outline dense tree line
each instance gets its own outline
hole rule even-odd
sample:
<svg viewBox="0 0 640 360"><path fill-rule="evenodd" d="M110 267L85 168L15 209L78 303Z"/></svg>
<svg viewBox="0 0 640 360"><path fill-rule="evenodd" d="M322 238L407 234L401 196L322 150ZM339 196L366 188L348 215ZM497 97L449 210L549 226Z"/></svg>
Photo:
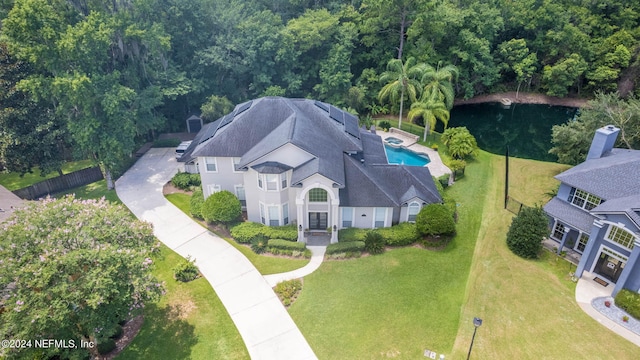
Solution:
<svg viewBox="0 0 640 360"><path fill-rule="evenodd" d="M267 95L317 98L364 114L381 110L377 95L384 84L378 82L390 59L406 60L411 57L437 70L452 64L457 69L456 96L467 98L484 93L508 90L540 91L554 96L589 95L597 91L629 93L636 89L639 71L640 3L623 0L347 0L4 0L0 2L2 39L11 58L29 65L14 86L38 112L52 111L50 116L66 124L66 138L109 170L131 152L137 139L153 137L154 131L182 131L187 114L198 113L207 99L223 105L222 97L234 104L252 98ZM206 112L215 114L217 109L211 105ZM399 102L388 109L397 113ZM432 103L426 110L439 110Z"/></svg>

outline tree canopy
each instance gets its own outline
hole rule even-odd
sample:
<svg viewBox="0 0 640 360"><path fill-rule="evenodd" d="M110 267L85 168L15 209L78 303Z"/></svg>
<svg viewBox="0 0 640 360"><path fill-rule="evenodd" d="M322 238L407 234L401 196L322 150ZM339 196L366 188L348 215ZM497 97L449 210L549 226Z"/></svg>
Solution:
<svg viewBox="0 0 640 360"><path fill-rule="evenodd" d="M59 200L49 199L31 203L16 212L0 228L0 290L8 296L0 301L0 331L3 335L2 339L73 339L79 348L52 347L44 349L31 348L14 350L23 358L43 357L84 358L88 349L79 349L80 340L96 342L112 335L118 323L140 313L146 302L156 300L164 288L150 273L152 265L151 255L158 247L150 225L134 219L123 206L111 204L105 200L78 200L68 196Z"/></svg>
<svg viewBox="0 0 640 360"><path fill-rule="evenodd" d="M590 96L599 91L638 95L640 67L640 3L618 0L599 2L583 0L528 1L378 0L269 1L259 0L133 0L127 1L19 0L3 2L0 11L2 19L1 35L10 55L27 66L15 85L39 110L49 109L69 145L100 163L108 176L115 164L128 157L136 146L150 140L157 131L183 131L185 118L199 111L211 96L226 98L233 104L266 95L315 98L343 107L350 107L362 114L382 111L388 100L394 114L407 98L412 103L407 64L433 64L427 79L416 76L416 101L436 89L447 110L451 107L453 93L465 98L505 90L544 92L556 96ZM400 62L388 68L390 58Z"/></svg>

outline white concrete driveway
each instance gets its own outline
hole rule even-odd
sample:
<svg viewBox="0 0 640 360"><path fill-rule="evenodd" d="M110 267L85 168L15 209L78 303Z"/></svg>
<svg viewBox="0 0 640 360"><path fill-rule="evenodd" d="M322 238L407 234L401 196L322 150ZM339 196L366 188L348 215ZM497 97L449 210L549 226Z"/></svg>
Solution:
<svg viewBox="0 0 640 360"><path fill-rule="evenodd" d="M122 202L139 218L153 224L155 234L164 244L184 257L191 255L194 259L204 277L208 280L226 308L239 331L252 359L282 360L286 359L299 360L317 358L311 348L266 280L242 254L224 240L207 231L166 200L162 193L163 186L179 169L173 148L153 148L134 164L116 183L116 191Z"/></svg>

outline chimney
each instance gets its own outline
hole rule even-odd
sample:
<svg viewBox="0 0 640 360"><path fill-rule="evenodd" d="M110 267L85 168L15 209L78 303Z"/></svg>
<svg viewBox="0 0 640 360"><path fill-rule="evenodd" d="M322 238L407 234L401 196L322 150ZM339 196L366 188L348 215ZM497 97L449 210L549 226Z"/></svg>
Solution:
<svg viewBox="0 0 640 360"><path fill-rule="evenodd" d="M612 149L616 141L620 129L612 125L607 125L597 130L592 141L587 157L587 160L600 158Z"/></svg>

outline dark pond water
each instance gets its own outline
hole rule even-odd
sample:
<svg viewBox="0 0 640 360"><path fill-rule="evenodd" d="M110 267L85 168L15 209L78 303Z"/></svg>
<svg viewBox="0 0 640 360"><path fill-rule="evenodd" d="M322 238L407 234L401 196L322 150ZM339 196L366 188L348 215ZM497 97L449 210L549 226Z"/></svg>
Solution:
<svg viewBox="0 0 640 360"><path fill-rule="evenodd" d="M573 119L577 112L577 108L531 104L512 104L508 109L503 107L500 103L486 103L484 104L461 105L452 108L449 127L466 126L476 138L480 148L495 154L504 154L508 144L510 156L547 161L557 161L556 156L548 153L551 146L551 129L553 125L561 124ZM441 127L436 131L442 131Z"/></svg>

